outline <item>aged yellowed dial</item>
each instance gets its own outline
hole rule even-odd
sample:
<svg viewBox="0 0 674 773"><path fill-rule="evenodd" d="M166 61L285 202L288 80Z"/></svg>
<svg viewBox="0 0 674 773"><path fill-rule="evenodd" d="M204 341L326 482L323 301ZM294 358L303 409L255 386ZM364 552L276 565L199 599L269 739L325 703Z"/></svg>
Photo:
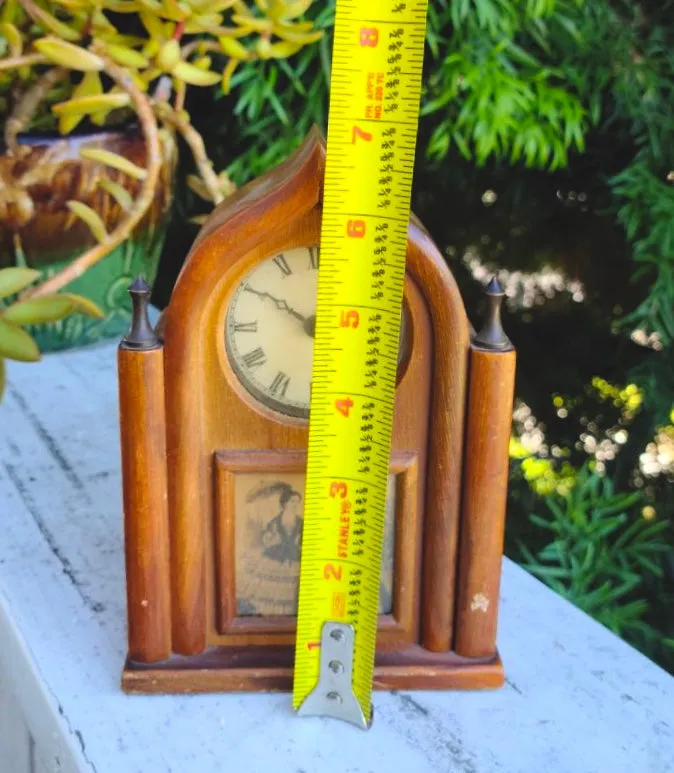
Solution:
<svg viewBox="0 0 674 773"><path fill-rule="evenodd" d="M226 314L225 339L227 354L234 373L247 391L266 406L287 415L307 417L309 412L318 271L318 248L314 246L291 248L260 262L242 281L233 294ZM404 356L406 336L403 323L399 361Z"/></svg>

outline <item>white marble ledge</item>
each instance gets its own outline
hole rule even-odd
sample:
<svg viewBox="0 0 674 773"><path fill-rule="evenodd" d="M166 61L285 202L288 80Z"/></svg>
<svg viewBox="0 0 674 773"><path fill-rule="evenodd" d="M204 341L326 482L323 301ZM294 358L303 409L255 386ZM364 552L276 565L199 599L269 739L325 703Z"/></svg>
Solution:
<svg viewBox="0 0 674 773"><path fill-rule="evenodd" d="M115 345L107 345L64 355L50 355L40 365L10 365L8 391L0 409L0 690L5 689L4 711L0 700L0 772L55 771L68 773L422 773L674 773L674 679L511 563L505 562L499 642L507 673L507 686L495 692L375 693L375 723L369 732L321 719L298 719L292 714L288 695L125 696L118 687L125 650L125 615ZM21 734L7 727L22 717L28 749L19 749Z"/></svg>

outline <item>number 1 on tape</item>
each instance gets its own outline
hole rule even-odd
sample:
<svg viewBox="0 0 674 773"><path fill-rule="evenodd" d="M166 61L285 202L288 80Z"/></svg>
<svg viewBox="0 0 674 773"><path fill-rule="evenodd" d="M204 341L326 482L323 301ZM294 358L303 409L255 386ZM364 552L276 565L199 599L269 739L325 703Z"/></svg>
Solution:
<svg viewBox="0 0 674 773"><path fill-rule="evenodd" d="M367 727L371 717L371 698L379 602L381 558L389 466L412 175L418 124L427 0L337 0L322 220L304 520L299 593L293 704L300 713L327 714Z"/></svg>

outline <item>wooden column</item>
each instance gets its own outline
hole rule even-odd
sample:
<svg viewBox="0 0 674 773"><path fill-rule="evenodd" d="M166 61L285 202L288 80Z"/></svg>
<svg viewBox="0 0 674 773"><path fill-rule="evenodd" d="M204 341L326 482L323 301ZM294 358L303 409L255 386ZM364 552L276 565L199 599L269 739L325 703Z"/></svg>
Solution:
<svg viewBox="0 0 674 773"><path fill-rule="evenodd" d="M137 662L150 663L169 658L171 651L169 536L166 460L164 380L163 347L151 327L147 315L147 307L150 289L140 276L129 288L133 303L133 315L131 329L119 346L118 360L122 467L124 498L124 518L129 659Z"/></svg>
<svg viewBox="0 0 674 773"><path fill-rule="evenodd" d="M496 638L502 554L503 550L509 461L509 442L511 429L516 353L501 326L499 313L504 292L494 278L485 290L489 301L489 313L484 328L474 337L471 348L463 487L462 516L461 520L455 638L454 648L457 654L468 657L490 657L496 655Z"/></svg>

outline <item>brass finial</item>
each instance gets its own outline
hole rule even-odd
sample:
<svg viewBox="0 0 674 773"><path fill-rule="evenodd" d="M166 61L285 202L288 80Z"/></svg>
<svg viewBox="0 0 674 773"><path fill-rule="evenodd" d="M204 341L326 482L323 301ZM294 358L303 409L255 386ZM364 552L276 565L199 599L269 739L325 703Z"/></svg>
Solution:
<svg viewBox="0 0 674 773"><path fill-rule="evenodd" d="M142 275L138 275L128 289L132 302L132 316L130 329L122 341L123 348L140 350L151 349L157 346L159 340L150 323L148 313L149 300L151 289Z"/></svg>
<svg viewBox="0 0 674 773"><path fill-rule="evenodd" d="M512 344L504 332L501 321L501 308L505 293L497 278L493 276L483 291L487 297L488 306L487 313L482 329L474 338L474 343L485 349L497 350L512 349Z"/></svg>

